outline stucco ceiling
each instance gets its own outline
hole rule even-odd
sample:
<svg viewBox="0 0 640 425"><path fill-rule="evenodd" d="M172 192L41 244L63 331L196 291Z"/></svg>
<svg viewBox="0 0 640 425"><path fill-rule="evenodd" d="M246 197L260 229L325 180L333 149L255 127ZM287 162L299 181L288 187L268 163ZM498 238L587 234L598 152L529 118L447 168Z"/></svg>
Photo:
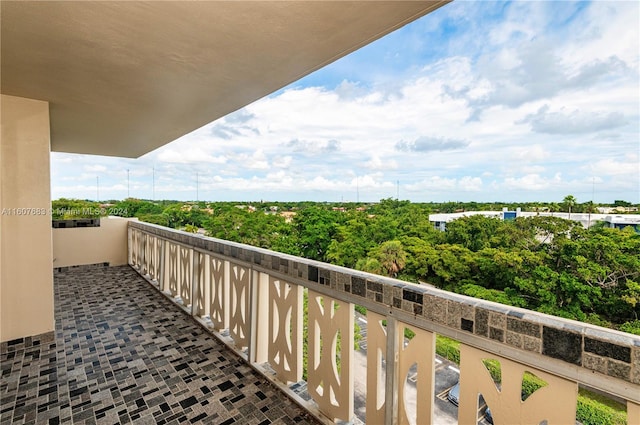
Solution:
<svg viewBox="0 0 640 425"><path fill-rule="evenodd" d="M136 157L163 145L274 91L443 5L448 1L254 1L151 2L123 1L86 2L82 1L3 1L1 5L1 93L50 102L51 140L53 151Z"/></svg>

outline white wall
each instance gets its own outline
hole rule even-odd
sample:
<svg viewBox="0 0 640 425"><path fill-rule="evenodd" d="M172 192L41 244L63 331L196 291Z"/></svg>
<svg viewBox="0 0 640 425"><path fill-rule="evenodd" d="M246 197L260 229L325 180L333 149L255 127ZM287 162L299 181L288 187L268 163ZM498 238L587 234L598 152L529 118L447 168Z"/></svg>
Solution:
<svg viewBox="0 0 640 425"><path fill-rule="evenodd" d="M5 95L1 95L0 106L0 264L0 341L7 341L54 331L54 315L52 257L52 235L50 210L50 139L49 106L46 102Z"/></svg>
<svg viewBox="0 0 640 425"><path fill-rule="evenodd" d="M90 264L103 263L108 262L111 266L127 264L127 224L130 219L115 217L109 217L100 219L100 227L72 228L53 229L53 267L61 267Z"/></svg>

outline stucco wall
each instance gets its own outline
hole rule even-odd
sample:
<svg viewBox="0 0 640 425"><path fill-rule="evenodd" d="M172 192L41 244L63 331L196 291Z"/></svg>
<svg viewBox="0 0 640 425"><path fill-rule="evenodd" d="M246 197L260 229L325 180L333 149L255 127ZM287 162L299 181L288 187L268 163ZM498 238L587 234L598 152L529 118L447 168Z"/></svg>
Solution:
<svg viewBox="0 0 640 425"><path fill-rule="evenodd" d="M50 206L50 141L49 106L47 102L5 95L1 95L0 112L1 131L0 144L0 342L54 331L54 316L51 225Z"/></svg>
<svg viewBox="0 0 640 425"><path fill-rule="evenodd" d="M115 217L101 218L99 227L53 229L53 268L80 265L102 263L108 263L112 266L127 264L127 224L130 219Z"/></svg>

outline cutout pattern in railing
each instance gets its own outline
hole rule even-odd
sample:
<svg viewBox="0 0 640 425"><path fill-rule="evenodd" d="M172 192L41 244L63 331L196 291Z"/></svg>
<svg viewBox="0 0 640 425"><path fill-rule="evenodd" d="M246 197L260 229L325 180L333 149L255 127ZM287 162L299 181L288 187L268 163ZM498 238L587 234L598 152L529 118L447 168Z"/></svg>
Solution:
<svg viewBox="0 0 640 425"><path fill-rule="evenodd" d="M145 255L147 265L146 266L147 274L150 279L157 282L159 281L161 257L160 253L162 248L162 243L163 243L161 239L152 235L147 235L147 244L145 248L147 252Z"/></svg>
<svg viewBox="0 0 640 425"><path fill-rule="evenodd" d="M135 268L139 271L139 265L137 261L138 249L137 238L143 233L136 229L129 228L128 233L128 252L129 250L128 256L129 264Z"/></svg>
<svg viewBox="0 0 640 425"><path fill-rule="evenodd" d="M433 410L434 396L433 392L435 375L435 334L427 331L398 322L396 332L399 336L398 359L399 363L398 368L398 411L400 425L410 424L414 425L433 423ZM414 336L410 341L404 338L404 332L405 328L413 332ZM415 382L415 389L407 383L409 378ZM419 400L419 403L409 403L409 400ZM409 398L408 391L414 391L413 395Z"/></svg>
<svg viewBox="0 0 640 425"><path fill-rule="evenodd" d="M302 369L303 363L302 359L303 341L302 333L303 319L303 287L269 276L268 331L268 360L281 382L296 382L302 379Z"/></svg>
<svg viewBox="0 0 640 425"><path fill-rule="evenodd" d="M410 424L422 424L433 423L433 393L435 374L435 334L400 322L395 322L395 332L391 336L387 334L384 316L371 312L367 312L368 331L367 360L367 405L366 418L367 422L376 424L385 422L385 397L397 397L397 423L401 425ZM397 390L390 394L385 394L387 368L383 360L387 355L386 351L389 344L394 344L393 351L398 360L397 370L393 387ZM414 335L411 340L405 339L404 334L405 328L410 330ZM409 401L421 400L419 403ZM415 386L408 384L414 382Z"/></svg>
<svg viewBox="0 0 640 425"><path fill-rule="evenodd" d="M310 290L308 290L308 330L309 334L308 345L308 391L318 405L319 409L329 417L348 421L352 421L354 400L353 379L354 304L342 302Z"/></svg>
<svg viewBox="0 0 640 425"><path fill-rule="evenodd" d="M367 365L366 422L374 424L383 424L385 420L385 386L386 370L385 366L386 360L387 337L386 326L384 326L385 317L373 312L367 311Z"/></svg>
<svg viewBox="0 0 640 425"><path fill-rule="evenodd" d="M476 423L479 409L478 400L481 393L491 411L494 422L498 424L515 423L528 423L569 424L575 423L578 389L577 383L531 368L521 364L462 344L460 350L460 396L458 418L460 423ZM526 371L541 379L547 384L533 393L526 401L522 401L522 384ZM501 374L501 382L498 387L485 365L487 359L499 362Z"/></svg>
<svg viewBox="0 0 640 425"><path fill-rule="evenodd" d="M167 258L168 278L168 290L170 294L175 298L178 294L178 255L179 247L177 244L168 242L167 245Z"/></svg>
<svg viewBox="0 0 640 425"><path fill-rule="evenodd" d="M191 299L192 295L191 293L193 278L193 265L192 254L193 250L183 246L179 246L179 266L178 270L179 278L179 291L180 297L184 306L187 307L191 305Z"/></svg>
<svg viewBox="0 0 640 425"><path fill-rule="evenodd" d="M209 309L210 319L215 330L219 330L226 329L229 325L229 288L228 263L213 256L209 256L208 261L209 271L208 269L210 298Z"/></svg>
<svg viewBox="0 0 640 425"><path fill-rule="evenodd" d="M207 254L198 251L194 251L193 255L194 259L194 265L195 269L194 272L197 276L197 280L193 283L195 294L192 305L192 314L201 318L209 316L208 308L209 304L208 300L210 295L209 289L208 272L208 258Z"/></svg>
<svg viewBox="0 0 640 425"><path fill-rule="evenodd" d="M230 264L230 307L229 332L235 343L236 347L243 349L249 347L249 298L251 270L249 268L235 264Z"/></svg>

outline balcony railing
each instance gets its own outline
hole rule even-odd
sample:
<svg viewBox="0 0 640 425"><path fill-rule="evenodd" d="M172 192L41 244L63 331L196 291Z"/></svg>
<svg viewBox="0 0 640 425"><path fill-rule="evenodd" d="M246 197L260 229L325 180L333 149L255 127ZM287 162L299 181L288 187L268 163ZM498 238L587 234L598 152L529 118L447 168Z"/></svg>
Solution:
<svg viewBox="0 0 640 425"><path fill-rule="evenodd" d="M435 346L436 333L460 341L460 389L458 421L464 424L477 423L479 394L483 395L496 424L531 423L570 424L575 422L578 386L586 386L626 401L628 424L640 424L640 338L633 335L451 293L423 285L417 285L249 246L187 233L149 224L131 221L128 230L129 262L138 272L273 382L323 420L351 422L354 416L354 305L361 305L367 308L368 334L367 367L366 379L366 422L373 424L433 423ZM411 367L417 367L415 412L406 407L404 386ZM546 383L523 402L521 392L524 373L532 374ZM312 402L305 402L289 388L302 379L304 359L307 365L307 388ZM303 360L303 294L306 289L308 296L308 354ZM489 359L498 361L502 377L500 386L495 384L483 362ZM409 342L404 339L405 328L416 334Z"/></svg>

